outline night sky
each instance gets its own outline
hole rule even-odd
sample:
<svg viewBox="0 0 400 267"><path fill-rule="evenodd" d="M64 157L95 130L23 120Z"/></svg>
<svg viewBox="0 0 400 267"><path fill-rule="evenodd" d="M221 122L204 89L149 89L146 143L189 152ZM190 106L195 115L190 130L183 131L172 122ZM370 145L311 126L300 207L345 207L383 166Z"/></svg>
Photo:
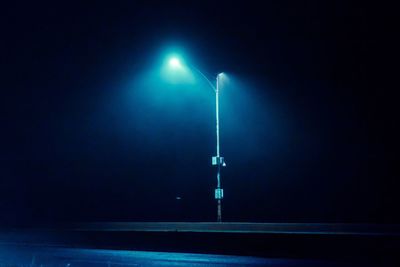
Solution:
<svg viewBox="0 0 400 267"><path fill-rule="evenodd" d="M376 21L381 19L372 8L350 1L268 1L233 3L229 1L174 2L166 1L162 4L151 1L98 1L88 4L31 1L5 4L0 11L1 34L0 155L0 225L73 221L213 221L217 218L214 191L216 180L210 157L215 154L214 95L202 78L197 76L195 85L168 85L155 74L167 52L176 50L211 79L223 70L229 77L221 93L221 152L229 165L221 172L224 191L223 221L283 222L368 222L389 223L400 222L397 204L400 200L397 187L399 135L394 73L390 66L390 53Z"/></svg>

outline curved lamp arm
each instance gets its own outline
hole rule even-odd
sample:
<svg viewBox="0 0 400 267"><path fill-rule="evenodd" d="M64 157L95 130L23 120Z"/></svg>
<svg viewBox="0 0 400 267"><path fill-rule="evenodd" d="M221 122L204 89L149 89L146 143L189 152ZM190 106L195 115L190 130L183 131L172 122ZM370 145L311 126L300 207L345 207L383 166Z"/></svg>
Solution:
<svg viewBox="0 0 400 267"><path fill-rule="evenodd" d="M193 66L189 66L191 70L192 69L193 69L198 73L207 81L210 86L214 91L215 93L216 91L216 89L212 82L208 79L206 75L205 75L197 68Z"/></svg>

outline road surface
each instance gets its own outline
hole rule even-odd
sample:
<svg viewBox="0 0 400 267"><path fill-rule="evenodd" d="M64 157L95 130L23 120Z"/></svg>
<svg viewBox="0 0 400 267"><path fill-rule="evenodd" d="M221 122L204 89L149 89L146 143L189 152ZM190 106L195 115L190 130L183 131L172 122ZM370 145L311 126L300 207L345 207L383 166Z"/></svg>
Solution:
<svg viewBox="0 0 400 267"><path fill-rule="evenodd" d="M0 266L18 266L41 267L54 266L77 267L86 266L95 267L108 266L106 267L117 266L119 267L128 266L192 266L199 267L206 266L210 267L215 266L221 267L228 266L289 266L287 267L296 266L300 267L303 266L311 267L324 266L330 267L339 266L357 266L334 262L311 260L283 259L270 259L257 257L237 256L203 254L160 252L115 250L48 247L27 245L9 244L2 243L0 246Z"/></svg>

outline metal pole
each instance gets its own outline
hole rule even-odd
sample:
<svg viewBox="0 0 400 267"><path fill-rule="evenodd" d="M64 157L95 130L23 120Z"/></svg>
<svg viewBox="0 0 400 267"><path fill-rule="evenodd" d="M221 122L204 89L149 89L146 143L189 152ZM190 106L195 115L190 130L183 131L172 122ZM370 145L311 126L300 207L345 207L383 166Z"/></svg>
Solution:
<svg viewBox="0 0 400 267"><path fill-rule="evenodd" d="M216 91L215 89L216 97L216 154L218 161L220 158L220 154L219 133L219 75L217 75L216 82ZM220 222L222 221L222 209L221 205L222 199L219 197L217 200L217 221ZM221 166L220 162L218 162L217 167L217 188L218 192L221 188L220 175L221 170Z"/></svg>
<svg viewBox="0 0 400 267"><path fill-rule="evenodd" d="M222 208L223 190L221 187L221 181L220 177L221 171L221 167L226 166L224 158L220 156L219 127L219 79L221 74L218 74L216 78L216 88L213 84L201 71L196 68L192 66L192 68L202 76L209 84L213 88L215 92L216 110L216 156L212 156L212 165L217 167L217 187L215 190L215 198L217 201L217 221L220 222L222 221Z"/></svg>

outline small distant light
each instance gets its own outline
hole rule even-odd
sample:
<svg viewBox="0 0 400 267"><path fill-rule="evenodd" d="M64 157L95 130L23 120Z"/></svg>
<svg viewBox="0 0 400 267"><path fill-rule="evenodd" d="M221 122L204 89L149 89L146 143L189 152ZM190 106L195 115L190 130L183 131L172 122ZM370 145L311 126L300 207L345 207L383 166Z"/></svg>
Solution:
<svg viewBox="0 0 400 267"><path fill-rule="evenodd" d="M177 196L176 199L177 200L181 200L181 197Z"/></svg>

